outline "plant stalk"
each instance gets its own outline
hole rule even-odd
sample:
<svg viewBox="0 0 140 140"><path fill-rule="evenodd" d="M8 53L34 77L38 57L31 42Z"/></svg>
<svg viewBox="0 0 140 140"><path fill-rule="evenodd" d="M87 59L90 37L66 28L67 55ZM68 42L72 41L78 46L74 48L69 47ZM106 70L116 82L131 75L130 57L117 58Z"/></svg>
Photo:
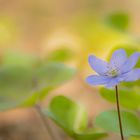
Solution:
<svg viewBox="0 0 140 140"><path fill-rule="evenodd" d="M56 140L56 139L53 133L48 121L46 117L47 116L43 116L45 115L42 113L40 102L39 100L38 85L38 81L35 77L33 80L33 87L37 92L37 96L36 103L34 107L40 118L42 122L43 123L46 130L47 133L48 131L49 135L49 140Z"/></svg>
<svg viewBox="0 0 140 140"><path fill-rule="evenodd" d="M50 140L55 140L56 139L55 136L54 136L49 124L49 123L46 119L46 118L42 112L40 105L36 104L35 107L35 108L37 112L40 117L41 121L42 119L42 123L43 123L46 130L49 134Z"/></svg>
<svg viewBox="0 0 140 140"><path fill-rule="evenodd" d="M118 117L120 130L121 140L124 140L123 130L122 125L121 115L120 110L119 99L118 86L115 87L116 91L116 97L117 107Z"/></svg>

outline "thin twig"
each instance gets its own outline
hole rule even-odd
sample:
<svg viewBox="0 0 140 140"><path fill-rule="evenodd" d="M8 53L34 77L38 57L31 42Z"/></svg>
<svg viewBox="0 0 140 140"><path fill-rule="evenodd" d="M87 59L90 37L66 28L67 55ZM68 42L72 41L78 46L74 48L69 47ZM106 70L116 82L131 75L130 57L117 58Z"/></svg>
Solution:
<svg viewBox="0 0 140 140"><path fill-rule="evenodd" d="M119 126L120 128L121 140L124 140L123 131L121 118L120 107L119 103L119 99L118 86L115 87L116 91L116 95L117 109L118 114Z"/></svg>

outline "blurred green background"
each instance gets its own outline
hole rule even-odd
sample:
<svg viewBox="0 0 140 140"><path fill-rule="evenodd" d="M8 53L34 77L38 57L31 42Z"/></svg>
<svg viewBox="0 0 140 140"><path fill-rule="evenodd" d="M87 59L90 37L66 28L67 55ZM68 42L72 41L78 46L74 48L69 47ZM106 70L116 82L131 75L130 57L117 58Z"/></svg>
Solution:
<svg viewBox="0 0 140 140"><path fill-rule="evenodd" d="M84 106L87 111L89 122L88 124L90 128L93 119L103 110L115 108L116 107L111 104L115 102L112 91L109 92L101 87L91 87L85 83L86 76L94 72L92 70L89 66L87 60L89 54L94 54L100 58L108 60L113 51L118 48L125 48L129 55L135 51L140 51L140 30L139 26L140 20L139 14L140 4L140 0L127 1L129 0L56 0L0 0L0 102L0 139L5 140L32 140L44 140L44 137L47 137L43 126L32 106L36 101L37 93L33 94L34 88L33 78L38 78L38 89L41 94L38 99L43 99L47 93L47 98L41 102L43 106L48 106L52 98L57 95L64 95ZM122 107L138 112L140 105L139 85L140 81L130 84L123 84L120 86L122 94L121 95L121 103ZM51 122L53 129L61 134L61 140L69 138ZM118 140L118 136L112 133L108 139ZM31 106L30 108L14 108L18 106L23 107ZM124 94L128 91L128 95ZM137 65L140 66L140 61ZM102 97L106 99L105 101Z"/></svg>

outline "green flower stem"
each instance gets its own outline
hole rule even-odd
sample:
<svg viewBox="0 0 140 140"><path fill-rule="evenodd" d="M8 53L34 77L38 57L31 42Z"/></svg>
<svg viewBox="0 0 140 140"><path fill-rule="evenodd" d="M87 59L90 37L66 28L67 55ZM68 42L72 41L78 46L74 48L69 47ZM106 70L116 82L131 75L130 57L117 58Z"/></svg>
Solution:
<svg viewBox="0 0 140 140"><path fill-rule="evenodd" d="M116 91L116 95L117 109L118 114L119 126L120 128L121 140L124 140L123 131L121 118L120 107L119 103L119 99L118 86L115 87Z"/></svg>

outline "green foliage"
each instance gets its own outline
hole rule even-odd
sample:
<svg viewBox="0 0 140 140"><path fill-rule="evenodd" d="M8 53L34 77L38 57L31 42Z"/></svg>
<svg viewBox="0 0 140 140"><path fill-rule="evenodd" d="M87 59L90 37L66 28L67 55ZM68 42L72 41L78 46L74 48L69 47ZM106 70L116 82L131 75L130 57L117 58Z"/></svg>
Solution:
<svg viewBox="0 0 140 140"><path fill-rule="evenodd" d="M31 79L32 81L32 73L31 69L23 67L1 67L0 70L0 110L5 110L13 108L20 104L25 100L31 96L32 86Z"/></svg>
<svg viewBox="0 0 140 140"><path fill-rule="evenodd" d="M94 17L90 15L86 16L76 17L76 19L74 23L73 22L73 26L75 30L80 37L82 41L82 45L79 48L79 54L81 55L77 55L76 59L78 62L80 69L81 71L81 69L85 70L85 68L87 65L87 58L89 54L93 53L103 57L107 55L109 52L114 46L114 45L123 44L127 42L131 44L134 43L133 39L128 36L128 35L113 28L109 26L108 26L95 17Z"/></svg>
<svg viewBox="0 0 140 140"><path fill-rule="evenodd" d="M74 25L75 29L82 38L86 44L85 43L88 53L95 52L100 52L100 47L103 51L104 47L107 52L106 46L109 50L109 46L111 49L113 45L116 44L126 42L126 40L129 41L131 40L128 40L128 36L126 34L122 34L122 33L114 29L107 26L100 21L96 18L92 16L85 16L87 17L83 17L77 18ZM84 49L85 51L85 48Z"/></svg>
<svg viewBox="0 0 140 140"><path fill-rule="evenodd" d="M5 110L13 108L19 106L26 106L33 105L37 102L36 101L44 99L49 92L53 89L71 79L75 74L75 70L64 65L59 63L47 63L47 64L36 67L30 68L32 67L18 66L4 66L0 68L0 102L0 110Z"/></svg>
<svg viewBox="0 0 140 140"><path fill-rule="evenodd" d="M108 136L104 133L98 132L97 133L94 131L90 132L86 132L88 133L85 132L80 134L81 133L77 133L74 135L74 139L77 140L94 140L101 139L106 136Z"/></svg>
<svg viewBox="0 0 140 140"><path fill-rule="evenodd" d="M39 58L38 58L34 55L29 54L21 52L22 51L6 51L3 56L2 59L2 65L7 66L18 66L31 67L37 64L38 62L39 64Z"/></svg>
<svg viewBox="0 0 140 140"><path fill-rule="evenodd" d="M94 124L97 126L102 128L107 131L120 133L118 118L117 111L116 111L110 110L112 111L107 111L100 114L96 117ZM126 137L131 136L136 136L134 135L140 136L140 120L135 114L128 112L123 111L121 112L122 122L123 130L124 134Z"/></svg>
<svg viewBox="0 0 140 140"><path fill-rule="evenodd" d="M129 17L127 13L121 12L113 12L115 13L110 13L112 14L108 16L106 20L107 24L115 28L123 31L127 29L129 24Z"/></svg>
<svg viewBox="0 0 140 140"><path fill-rule="evenodd" d="M65 65L61 63L49 62L51 63L44 64L39 67L35 70L34 71L34 77L36 81L37 79L37 88L33 95L25 102L24 103L23 105L27 106L32 105L36 102L36 99L40 100L44 99L49 92L58 86L59 86L64 83L71 79L76 73L76 70Z"/></svg>
<svg viewBox="0 0 140 140"><path fill-rule="evenodd" d="M49 106L48 112L47 112L49 117L50 117L54 120L62 127L72 136L75 131L80 132L86 129L87 125L87 115L84 109L84 108L77 104L67 98L63 96L56 96L51 102Z"/></svg>
<svg viewBox="0 0 140 140"><path fill-rule="evenodd" d="M140 140L140 137L131 137L127 140Z"/></svg>
<svg viewBox="0 0 140 140"><path fill-rule="evenodd" d="M49 62L51 63L44 64L38 67L36 72L35 74L38 80L38 82L39 82L43 85L51 86L53 87L61 84L66 82L66 81L71 79L72 76L73 78L74 74L75 76L76 70L65 65L61 63Z"/></svg>
<svg viewBox="0 0 140 140"><path fill-rule="evenodd" d="M138 89L128 88L120 87L119 91L120 103L121 106L129 109L133 109L137 110L136 109L138 110L140 107L140 95ZM113 103L116 103L116 98L114 89L111 89L101 88L100 91L101 96L107 100Z"/></svg>
<svg viewBox="0 0 140 140"><path fill-rule="evenodd" d="M53 98L49 106L49 108L48 110L44 110L44 113L52 119L66 132L72 137L76 140L89 140L101 138L105 136L106 134L104 133L92 131L87 131L88 128L87 127L88 120L87 119L87 114L84 108L78 104L63 96L57 96Z"/></svg>
<svg viewBox="0 0 140 140"><path fill-rule="evenodd" d="M58 49L49 54L47 58L48 61L52 61L63 62L69 60L73 57L74 54L73 54L72 50L71 50L67 48L60 48L62 49Z"/></svg>

